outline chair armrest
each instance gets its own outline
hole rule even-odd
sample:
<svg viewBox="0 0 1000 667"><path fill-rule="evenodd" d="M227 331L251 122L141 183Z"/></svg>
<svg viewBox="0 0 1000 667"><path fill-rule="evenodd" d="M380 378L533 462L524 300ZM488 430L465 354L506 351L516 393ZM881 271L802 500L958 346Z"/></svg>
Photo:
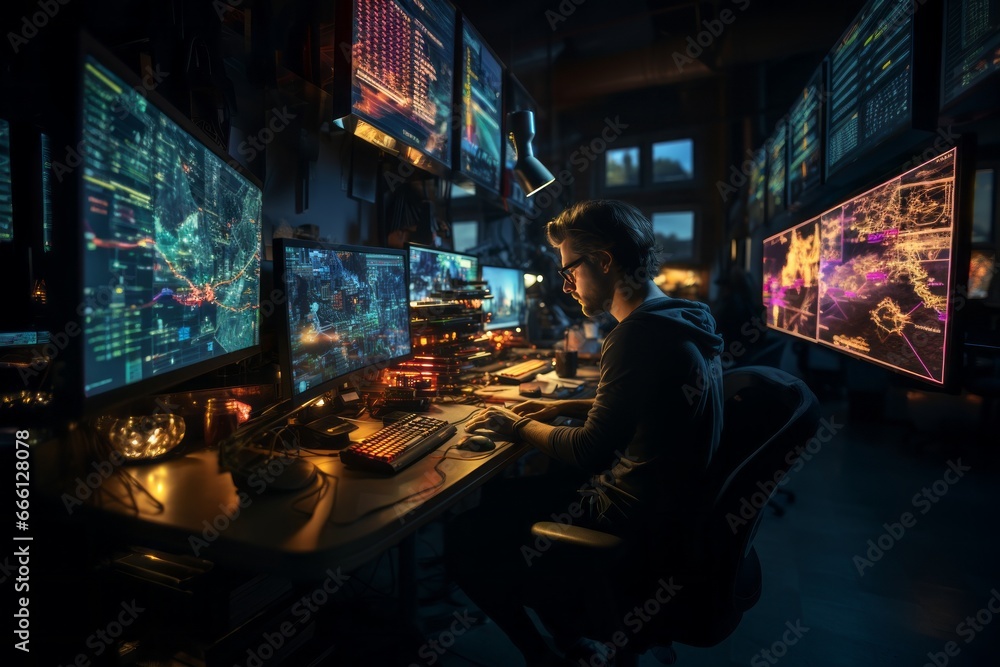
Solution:
<svg viewBox="0 0 1000 667"><path fill-rule="evenodd" d="M547 538L555 542L567 544L574 546L607 551L618 549L623 543L621 538L612 534L591 529L554 522L539 522L532 525L531 531L533 535Z"/></svg>

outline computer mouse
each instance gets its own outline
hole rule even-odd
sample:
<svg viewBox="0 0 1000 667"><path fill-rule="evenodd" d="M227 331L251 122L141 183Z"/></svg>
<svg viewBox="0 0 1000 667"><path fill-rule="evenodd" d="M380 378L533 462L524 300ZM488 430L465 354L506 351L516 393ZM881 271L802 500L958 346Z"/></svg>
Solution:
<svg viewBox="0 0 1000 667"><path fill-rule="evenodd" d="M477 435L473 434L465 437L459 444L456 449L465 451L482 452L494 450L496 446L494 442L488 437L484 435Z"/></svg>

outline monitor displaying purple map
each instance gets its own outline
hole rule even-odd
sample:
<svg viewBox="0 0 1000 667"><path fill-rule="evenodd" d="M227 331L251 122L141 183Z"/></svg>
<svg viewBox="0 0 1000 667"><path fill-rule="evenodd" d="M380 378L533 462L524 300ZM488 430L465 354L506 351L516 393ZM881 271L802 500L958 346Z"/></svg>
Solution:
<svg viewBox="0 0 1000 667"><path fill-rule="evenodd" d="M944 384L949 325L951 268L955 215L957 149L953 149L910 170L811 219L764 241L763 287L768 326L811 339L857 357L936 384Z"/></svg>
<svg viewBox="0 0 1000 667"><path fill-rule="evenodd" d="M818 278L819 256L818 219L812 219L765 240L763 248L763 298L768 326L815 342L818 310L819 288Z"/></svg>

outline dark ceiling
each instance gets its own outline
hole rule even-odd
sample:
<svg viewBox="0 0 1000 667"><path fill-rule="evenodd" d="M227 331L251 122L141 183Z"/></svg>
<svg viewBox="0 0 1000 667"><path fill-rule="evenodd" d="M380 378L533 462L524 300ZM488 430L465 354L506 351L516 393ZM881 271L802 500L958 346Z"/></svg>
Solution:
<svg viewBox="0 0 1000 667"><path fill-rule="evenodd" d="M842 34L864 3L860 0L826 3L804 2L800 0L716 0L709 2L666 0L570 0L486 2L479 0L457 0L457 5L542 106L557 111L586 106L605 96L642 91L654 91L664 86L703 85L707 81L739 75L749 68L779 68L794 60L814 68ZM708 46L699 55L693 46L699 40ZM794 80L793 87L806 83Z"/></svg>

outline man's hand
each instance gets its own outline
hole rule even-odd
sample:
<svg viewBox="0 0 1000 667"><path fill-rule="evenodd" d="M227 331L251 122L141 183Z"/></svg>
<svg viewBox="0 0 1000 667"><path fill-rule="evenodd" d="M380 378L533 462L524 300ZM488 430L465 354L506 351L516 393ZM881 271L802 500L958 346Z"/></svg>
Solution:
<svg viewBox="0 0 1000 667"><path fill-rule="evenodd" d="M512 439L516 436L512 427L522 417L512 410L501 407L492 406L475 415L467 424L465 430L471 432L480 429L494 432Z"/></svg>
<svg viewBox="0 0 1000 667"><path fill-rule="evenodd" d="M511 411L520 417L529 417L538 421L545 422L549 422L560 414L560 408L561 402L544 401L539 401L529 400L511 407Z"/></svg>

